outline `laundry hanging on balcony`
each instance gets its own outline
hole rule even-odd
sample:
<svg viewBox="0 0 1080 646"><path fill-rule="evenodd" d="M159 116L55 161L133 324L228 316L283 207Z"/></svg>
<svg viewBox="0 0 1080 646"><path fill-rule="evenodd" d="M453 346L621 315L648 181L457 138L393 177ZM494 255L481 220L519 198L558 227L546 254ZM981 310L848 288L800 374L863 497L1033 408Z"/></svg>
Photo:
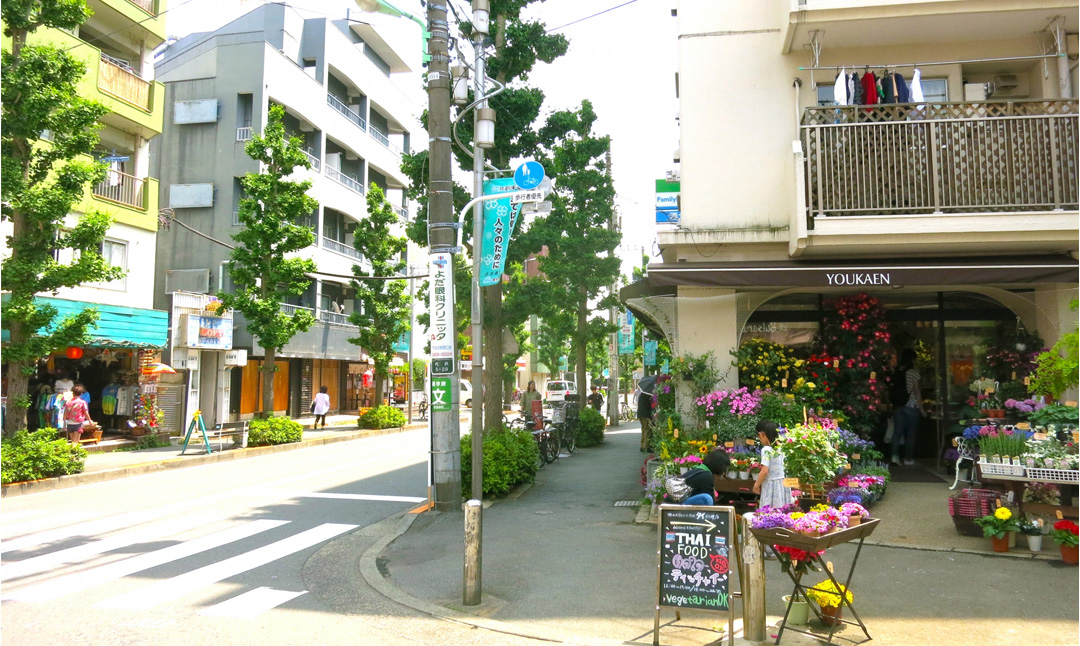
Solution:
<svg viewBox="0 0 1080 646"><path fill-rule="evenodd" d="M919 82L919 71L915 70L912 87L908 86L903 76L899 73L886 70L880 78L868 70L861 77L857 72L847 73L845 68L841 68L834 81L834 100L837 105L875 105L881 103L906 103L923 100L921 86ZM918 87L918 98L911 92L914 87Z"/></svg>

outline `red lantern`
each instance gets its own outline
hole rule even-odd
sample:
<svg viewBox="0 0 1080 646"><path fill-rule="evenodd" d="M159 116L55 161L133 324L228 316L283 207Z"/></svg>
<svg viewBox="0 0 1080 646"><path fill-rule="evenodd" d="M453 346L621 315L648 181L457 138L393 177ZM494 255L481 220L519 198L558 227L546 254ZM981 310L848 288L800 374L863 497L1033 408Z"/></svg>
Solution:
<svg viewBox="0 0 1080 646"><path fill-rule="evenodd" d="M71 346L66 349L65 354L67 358L75 360L82 358L83 354L83 349L79 347L75 346Z"/></svg>

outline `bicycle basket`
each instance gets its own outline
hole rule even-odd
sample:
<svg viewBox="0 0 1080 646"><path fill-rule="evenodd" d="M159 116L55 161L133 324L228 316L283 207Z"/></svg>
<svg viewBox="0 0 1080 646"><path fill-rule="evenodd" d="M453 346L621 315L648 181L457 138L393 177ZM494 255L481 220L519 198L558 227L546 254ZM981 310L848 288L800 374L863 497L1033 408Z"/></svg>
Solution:
<svg viewBox="0 0 1080 646"><path fill-rule="evenodd" d="M566 418L566 410L560 407L556 407L552 409L552 419L551 417L553 423L561 423L565 422Z"/></svg>

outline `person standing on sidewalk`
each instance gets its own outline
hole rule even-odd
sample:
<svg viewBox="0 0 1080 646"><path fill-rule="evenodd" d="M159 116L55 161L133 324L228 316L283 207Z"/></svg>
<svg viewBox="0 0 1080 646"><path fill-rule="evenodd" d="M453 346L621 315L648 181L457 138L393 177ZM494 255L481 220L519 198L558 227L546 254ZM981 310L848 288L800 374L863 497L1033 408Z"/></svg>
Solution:
<svg viewBox="0 0 1080 646"><path fill-rule="evenodd" d="M532 413L533 401L541 401L541 394L536 390L536 386L534 381L529 381L526 390L521 397L521 407L522 415L530 427L534 422Z"/></svg>
<svg viewBox="0 0 1080 646"><path fill-rule="evenodd" d="M315 421L313 425L313 430L319 428L319 421L322 420L322 428L326 428L326 415L330 408L330 399L328 395L328 386L322 385L319 392L315 397L313 403L313 411L315 415Z"/></svg>
<svg viewBox="0 0 1080 646"><path fill-rule="evenodd" d="M892 463L897 465L901 464L899 446L903 440L905 457L903 464L910 466L917 464L914 459L915 438L920 420L924 413L921 398L921 375L915 367L916 353L912 348L907 348L901 354L899 374L903 374L905 389L908 401L894 412L894 430L891 443Z"/></svg>
<svg viewBox="0 0 1080 646"><path fill-rule="evenodd" d="M775 509L789 505L794 501L790 488L784 486L783 481L785 477L784 464L784 455L774 448L778 437L778 427L775 422L768 420L760 420L756 427L759 441L763 446L760 459L761 469L753 486L753 492L760 495L760 506L768 506Z"/></svg>
<svg viewBox="0 0 1080 646"><path fill-rule="evenodd" d="M650 449L653 418L653 395L640 389L637 400L637 417L641 425L641 452L648 452Z"/></svg>
<svg viewBox="0 0 1080 646"><path fill-rule="evenodd" d="M87 403L83 396L86 390L81 384L73 386L70 399L64 405L64 420L68 439L74 443L78 443L84 424L91 421Z"/></svg>

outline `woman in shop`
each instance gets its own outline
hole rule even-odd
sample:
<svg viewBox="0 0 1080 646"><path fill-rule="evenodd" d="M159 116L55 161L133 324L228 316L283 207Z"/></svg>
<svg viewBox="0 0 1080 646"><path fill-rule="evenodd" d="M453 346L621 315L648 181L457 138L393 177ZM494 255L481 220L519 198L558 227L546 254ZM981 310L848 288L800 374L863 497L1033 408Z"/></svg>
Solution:
<svg viewBox="0 0 1080 646"><path fill-rule="evenodd" d="M915 438L920 419L924 413L921 398L921 375L915 367L916 354L914 349L908 348L901 353L899 374L904 374L904 384L907 395L907 401L896 409L894 416L894 430L891 444L892 462L897 465L901 465L899 446L903 441L905 458L903 464L909 466L915 465L914 454Z"/></svg>
<svg viewBox="0 0 1080 646"><path fill-rule="evenodd" d="M326 415L330 408L330 400L327 386L322 385L319 392L315 397L313 403L313 411L315 415L315 420L313 425L313 429L319 428L319 422L322 421L322 428L326 428Z"/></svg>

